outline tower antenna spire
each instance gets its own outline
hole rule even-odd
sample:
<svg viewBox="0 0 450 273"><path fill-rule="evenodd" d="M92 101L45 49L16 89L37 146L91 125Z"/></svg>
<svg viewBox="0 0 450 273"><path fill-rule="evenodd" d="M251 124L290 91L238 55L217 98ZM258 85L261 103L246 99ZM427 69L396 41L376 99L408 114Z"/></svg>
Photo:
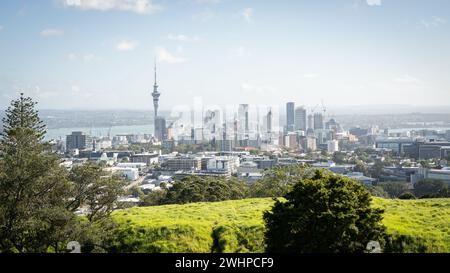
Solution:
<svg viewBox="0 0 450 273"><path fill-rule="evenodd" d="M155 56L154 63L154 71L155 77L154 76L155 79L155 83L154 84L156 87L157 83L157 67L156 62L156 58Z"/></svg>

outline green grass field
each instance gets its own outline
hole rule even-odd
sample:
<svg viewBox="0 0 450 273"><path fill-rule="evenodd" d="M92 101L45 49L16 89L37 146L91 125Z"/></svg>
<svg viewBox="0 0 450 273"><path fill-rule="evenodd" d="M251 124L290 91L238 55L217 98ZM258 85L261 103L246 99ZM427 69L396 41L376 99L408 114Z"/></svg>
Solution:
<svg viewBox="0 0 450 273"><path fill-rule="evenodd" d="M183 205L173 205L128 209L115 212L112 217L121 225L121 231L118 236L116 250L122 252L161 252L165 253L176 252L264 252L263 236L264 228L262 213L271 207L274 200L270 199L251 199L210 203L198 203ZM450 199L410 200L391 200L374 198L374 206L383 208L385 212L383 221L391 235L405 235L423 244L423 248L405 247L406 251L445 252L450 252Z"/></svg>
<svg viewBox="0 0 450 273"><path fill-rule="evenodd" d="M388 233L396 235L407 235L420 241L425 247L425 252L443 252L450 253L450 199L433 199L411 200L395 200L376 198L374 200L374 206L379 207L385 210L383 222L388 229Z"/></svg>

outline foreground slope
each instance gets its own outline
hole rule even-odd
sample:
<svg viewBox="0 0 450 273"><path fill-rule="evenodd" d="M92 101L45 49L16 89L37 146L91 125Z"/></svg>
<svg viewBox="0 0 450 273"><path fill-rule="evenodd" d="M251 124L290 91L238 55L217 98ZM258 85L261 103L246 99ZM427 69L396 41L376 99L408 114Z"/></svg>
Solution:
<svg viewBox="0 0 450 273"><path fill-rule="evenodd" d="M250 199L209 203L198 203L182 205L171 205L128 209L115 212L113 216L116 222L120 224L121 230L117 237L115 250L119 252L248 252L264 252L264 224L262 218L263 212L270 209L273 203L271 197L262 199ZM403 235L410 239L403 251L450 252L450 199L410 200L393 200L374 198L374 206L385 209L384 222L390 234L397 236Z"/></svg>
<svg viewBox="0 0 450 273"><path fill-rule="evenodd" d="M450 253L450 199L432 199L406 200L374 198L374 205L385 210L383 222L386 226L389 234L400 235L406 235L418 241L422 246L423 250L416 247L414 250L424 252L443 252Z"/></svg>

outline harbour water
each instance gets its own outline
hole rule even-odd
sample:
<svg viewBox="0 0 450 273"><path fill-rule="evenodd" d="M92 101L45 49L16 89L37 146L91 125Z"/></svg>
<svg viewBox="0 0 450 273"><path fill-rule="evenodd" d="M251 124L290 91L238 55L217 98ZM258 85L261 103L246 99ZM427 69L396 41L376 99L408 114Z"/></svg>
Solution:
<svg viewBox="0 0 450 273"><path fill-rule="evenodd" d="M429 128L405 128L393 129L389 129L389 133L404 133L410 131L418 131L425 130L432 131L436 131L439 133L443 133L449 130L450 130L450 128L448 127L431 127Z"/></svg>
<svg viewBox="0 0 450 273"><path fill-rule="evenodd" d="M65 139L66 135L68 135L75 131L80 131L95 137L122 135L123 134L154 134L154 126L149 124L150 125L136 125L114 126L110 127L90 128L83 127L75 128L65 128L51 129L47 129L46 139L49 140L53 139L56 140L61 139Z"/></svg>
<svg viewBox="0 0 450 273"><path fill-rule="evenodd" d="M68 135L75 131L80 131L95 137L122 135L123 134L154 134L154 125L149 124L147 125L127 125L121 126L103 127L93 128L81 127L69 128L47 129L46 140L56 139L65 139L66 135ZM422 130L435 130L439 132L444 132L450 129L450 128L446 127L437 127L435 128L410 128L390 129L389 132L392 133L402 133L413 130L417 131Z"/></svg>

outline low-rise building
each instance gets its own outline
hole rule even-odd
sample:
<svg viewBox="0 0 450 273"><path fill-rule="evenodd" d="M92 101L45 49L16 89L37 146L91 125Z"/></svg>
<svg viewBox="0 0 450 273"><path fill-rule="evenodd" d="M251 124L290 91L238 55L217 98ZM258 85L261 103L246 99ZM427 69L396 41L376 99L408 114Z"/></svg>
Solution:
<svg viewBox="0 0 450 273"><path fill-rule="evenodd" d="M257 168L260 169L269 169L274 167L275 165L275 160L273 159L269 159L266 158L262 159L255 160L253 161L257 164Z"/></svg>
<svg viewBox="0 0 450 273"><path fill-rule="evenodd" d="M376 179L364 176L364 174L360 172L353 172L345 175L346 177L357 180L363 184L366 185L372 185L376 183L377 181Z"/></svg>
<svg viewBox="0 0 450 273"><path fill-rule="evenodd" d="M116 167L121 168L134 168L139 170L140 171L148 165L145 163L118 163L116 166Z"/></svg>
<svg viewBox="0 0 450 273"><path fill-rule="evenodd" d="M256 162L250 161L245 161L241 163L238 169L238 173L240 174L245 173L256 173L262 171L258 169L258 165Z"/></svg>
<svg viewBox="0 0 450 273"><path fill-rule="evenodd" d="M133 168L115 167L112 167L105 169L113 174L116 174L128 180L133 181L139 179L139 171L137 168Z"/></svg>
<svg viewBox="0 0 450 273"><path fill-rule="evenodd" d="M244 172L239 174L239 179L240 179L247 182L247 183L251 184L257 181L262 178L263 178L263 174L259 172Z"/></svg>
<svg viewBox="0 0 450 273"><path fill-rule="evenodd" d="M222 172L231 175L236 173L239 166L239 158L237 157L219 156L221 157L215 157L208 159L207 164L207 172Z"/></svg>
<svg viewBox="0 0 450 273"><path fill-rule="evenodd" d="M201 158L197 157L186 157L183 156L179 157L169 158L165 161L164 166L167 170L174 171L196 171L201 170Z"/></svg>
<svg viewBox="0 0 450 273"><path fill-rule="evenodd" d="M294 158L277 158L277 160L276 164L282 166L290 165L294 165L298 164L298 161Z"/></svg>
<svg viewBox="0 0 450 273"><path fill-rule="evenodd" d="M383 149L391 150L396 153L399 154L403 153L404 151L405 146L413 145L414 141L412 138L408 137L379 137L381 138L376 138L375 143L376 148Z"/></svg>
<svg viewBox="0 0 450 273"><path fill-rule="evenodd" d="M148 165L157 164L159 161L159 153L138 153L140 154L135 154L131 156L131 161L134 163L144 163Z"/></svg>
<svg viewBox="0 0 450 273"><path fill-rule="evenodd" d="M416 174L412 175L411 178L411 183L415 184L416 183L422 180L428 179L433 180L438 180L443 181L449 184L450 186L450 168L437 169L419 168Z"/></svg>
<svg viewBox="0 0 450 273"><path fill-rule="evenodd" d="M331 140L327 142L327 149L328 153L332 154L339 151L339 142L336 140Z"/></svg>
<svg viewBox="0 0 450 273"><path fill-rule="evenodd" d="M429 142L421 141L417 141L403 148L406 155L412 158L420 160L437 159L447 159L450 154L450 142L442 141L427 141Z"/></svg>

